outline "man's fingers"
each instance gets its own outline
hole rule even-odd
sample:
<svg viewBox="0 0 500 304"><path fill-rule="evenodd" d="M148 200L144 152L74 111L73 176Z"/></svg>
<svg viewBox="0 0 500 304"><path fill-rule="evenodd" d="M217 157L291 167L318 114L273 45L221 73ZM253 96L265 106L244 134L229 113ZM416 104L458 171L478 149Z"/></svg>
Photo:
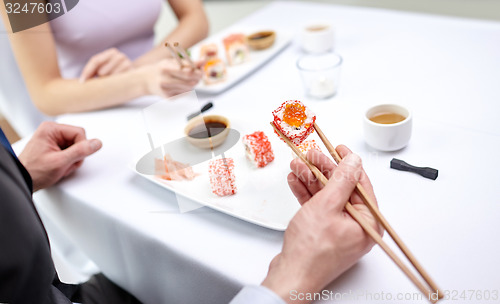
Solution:
<svg viewBox="0 0 500 304"><path fill-rule="evenodd" d="M323 173L328 180L331 177L336 166L330 159L329 157L319 151L315 149L311 149L306 155L308 160Z"/></svg>
<svg viewBox="0 0 500 304"><path fill-rule="evenodd" d="M375 198L375 196L373 186L366 173L363 168L361 168L360 179L359 177L359 182L363 187L366 191L369 196L373 198ZM343 145L336 146L336 150L342 158L346 157L348 154L352 153L350 149ZM353 196L352 204L353 203L354 204L358 203L362 203L362 200L356 192ZM377 205L378 205L376 201L377 200L374 200Z"/></svg>
<svg viewBox="0 0 500 304"><path fill-rule="evenodd" d="M324 186L302 160L298 159L294 159L290 164L290 168L297 177L306 186L308 191L313 195L320 191Z"/></svg>
<svg viewBox="0 0 500 304"><path fill-rule="evenodd" d="M72 145L66 149L61 151L62 154L65 155L67 162L72 164L80 161L99 150L102 146L102 142L97 139L87 140L78 142Z"/></svg>
<svg viewBox="0 0 500 304"><path fill-rule="evenodd" d="M361 160L359 156L353 153L350 153L343 159L335 170L326 187L315 196L316 200L320 203L329 205L339 211L343 210L353 191L360 178L360 172L362 171Z"/></svg>
<svg viewBox="0 0 500 304"><path fill-rule="evenodd" d="M292 192L297 199L300 204L302 205L309 200L312 196L305 185L302 182L292 171L288 176L287 178L289 186Z"/></svg>
<svg viewBox="0 0 500 304"><path fill-rule="evenodd" d="M52 129L51 131L57 143L62 150L76 143L81 141L86 140L86 134L84 129L80 127L62 124L52 123L51 127Z"/></svg>
<svg viewBox="0 0 500 304"><path fill-rule="evenodd" d="M335 148L335 150L338 152L341 157L342 158L346 157L349 154L353 152L350 149L344 145L340 145Z"/></svg>
<svg viewBox="0 0 500 304"><path fill-rule="evenodd" d="M66 171L63 175L63 177L66 177L70 175L76 171L83 163L83 160L77 162L72 164Z"/></svg>

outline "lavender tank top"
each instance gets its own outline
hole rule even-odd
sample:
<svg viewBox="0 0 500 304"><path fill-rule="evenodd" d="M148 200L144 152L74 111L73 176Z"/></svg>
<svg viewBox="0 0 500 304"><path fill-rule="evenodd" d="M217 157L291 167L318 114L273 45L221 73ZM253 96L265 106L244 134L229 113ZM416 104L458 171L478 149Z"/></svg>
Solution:
<svg viewBox="0 0 500 304"><path fill-rule="evenodd" d="M154 34L154 26L160 13L162 0L80 0L76 6L64 15L50 22L57 50L59 67L63 78L77 78L90 58L94 55L107 49L114 47L126 54L132 61L153 48Z"/></svg>

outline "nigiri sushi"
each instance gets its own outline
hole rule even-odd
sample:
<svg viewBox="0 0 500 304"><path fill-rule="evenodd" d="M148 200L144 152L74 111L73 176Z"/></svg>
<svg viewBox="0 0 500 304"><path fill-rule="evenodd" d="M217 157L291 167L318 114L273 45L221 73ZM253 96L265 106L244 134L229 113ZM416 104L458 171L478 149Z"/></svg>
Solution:
<svg viewBox="0 0 500 304"><path fill-rule="evenodd" d="M220 82L225 80L227 75L226 68L224 63L221 59L217 58L213 59L212 59L205 63L203 67L203 79L205 84L212 84Z"/></svg>
<svg viewBox="0 0 500 304"><path fill-rule="evenodd" d="M273 123L291 142L298 146L314 131L314 125L316 118L315 114L300 101L296 100L288 100L275 110L272 112L273 116Z"/></svg>
<svg viewBox="0 0 500 304"><path fill-rule="evenodd" d="M271 143L269 141L267 136L261 131L255 131L257 132L243 136L242 141L245 147L246 151L246 155L248 159L252 162L259 168L265 167L266 165L274 160L274 154L271 147Z"/></svg>
<svg viewBox="0 0 500 304"><path fill-rule="evenodd" d="M234 170L234 160L231 158L223 158L209 161L209 177L211 188L213 193L219 196L224 196L231 195L235 194L237 190L235 177Z"/></svg>
<svg viewBox="0 0 500 304"><path fill-rule="evenodd" d="M227 60L229 65L235 65L240 64L246 61L249 56L249 52L248 48L246 44L246 40L245 35L241 34L233 34L223 39L223 43L225 48Z"/></svg>

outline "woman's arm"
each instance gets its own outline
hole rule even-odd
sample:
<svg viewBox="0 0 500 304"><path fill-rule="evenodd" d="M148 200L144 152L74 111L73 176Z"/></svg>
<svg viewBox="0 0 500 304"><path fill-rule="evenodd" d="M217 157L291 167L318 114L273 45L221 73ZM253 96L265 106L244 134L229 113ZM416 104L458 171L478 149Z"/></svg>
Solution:
<svg viewBox="0 0 500 304"><path fill-rule="evenodd" d="M56 49L53 35L49 24L45 23L39 26L9 35L10 41L19 67L23 76L33 102L41 111L49 115L57 115L72 112L79 112L100 109L117 105L124 103L134 98L150 94L154 94L162 96L171 96L187 90L196 84L201 76L200 72L187 70L180 71L176 63L166 59L153 65L148 65L122 73L108 76L91 79L83 83L76 79L62 79L58 65ZM7 32L10 28L4 6L0 6L0 10Z"/></svg>
<svg viewBox="0 0 500 304"><path fill-rule="evenodd" d="M202 2L199 0L168 0L179 22L176 28L163 39L163 43L157 46L147 53L135 60L134 65L135 67L156 62L169 57L169 53L164 50L164 42L179 42L184 48L188 48L203 39L207 37L209 25L208 24L208 20L204 10Z"/></svg>

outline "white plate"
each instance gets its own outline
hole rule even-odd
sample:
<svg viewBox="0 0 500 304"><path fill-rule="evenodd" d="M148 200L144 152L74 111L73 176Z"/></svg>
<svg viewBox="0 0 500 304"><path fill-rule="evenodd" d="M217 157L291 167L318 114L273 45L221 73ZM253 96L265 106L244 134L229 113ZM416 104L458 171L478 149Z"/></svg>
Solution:
<svg viewBox="0 0 500 304"><path fill-rule="evenodd" d="M263 168L256 168L246 159L244 147L239 137L235 145L224 153L225 157L233 157L235 164L235 170L237 193L231 196L219 197L211 192L208 173L208 160L192 166L195 172L199 174L193 181L166 181L152 175L144 174L138 171L136 165L135 172L160 186L208 207L249 222L275 230L284 231L292 217L300 207L287 184L287 176L290 171L289 164L292 159L292 153L285 143L281 141L273 132L268 122L254 123L258 128L249 128L252 124L239 120L231 119L232 129L239 131L242 136L260 130L265 132L271 143L275 156L275 160ZM177 160L183 162L182 155L197 149L184 140L180 140L173 149L170 144L166 145L165 152L170 154ZM149 158L148 163L154 163L154 157L146 155L142 158Z"/></svg>
<svg viewBox="0 0 500 304"><path fill-rule="evenodd" d="M194 60L198 60L201 46L210 43L214 43L218 46L219 56L226 64L227 74L227 79L223 82L207 85L201 81L195 88L196 92L211 94L217 94L231 87L274 57L279 52L291 42L293 36L292 32L283 29L261 28L248 29L234 28L230 28L221 32L202 41L190 49L191 56ZM274 43L270 48L263 50L254 50L250 49L249 60L241 64L233 66L228 65L222 40L227 36L234 33L241 33L248 35L262 30L273 30L276 34L276 39Z"/></svg>

